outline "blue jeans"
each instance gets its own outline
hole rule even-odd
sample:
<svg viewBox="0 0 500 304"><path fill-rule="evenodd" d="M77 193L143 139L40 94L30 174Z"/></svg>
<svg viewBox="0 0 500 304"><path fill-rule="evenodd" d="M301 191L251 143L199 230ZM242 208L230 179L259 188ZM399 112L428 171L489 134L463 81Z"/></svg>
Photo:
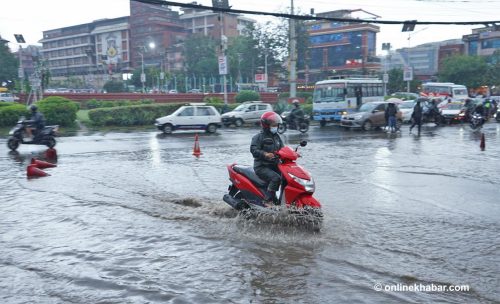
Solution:
<svg viewBox="0 0 500 304"><path fill-rule="evenodd" d="M390 116L389 119L389 123L388 123L390 128L394 130L396 129L396 117L394 116Z"/></svg>

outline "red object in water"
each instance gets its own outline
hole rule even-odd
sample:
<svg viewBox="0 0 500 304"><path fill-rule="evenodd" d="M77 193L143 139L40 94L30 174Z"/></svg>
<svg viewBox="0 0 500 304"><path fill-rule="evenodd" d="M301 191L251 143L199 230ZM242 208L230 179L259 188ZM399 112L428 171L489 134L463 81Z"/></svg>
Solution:
<svg viewBox="0 0 500 304"><path fill-rule="evenodd" d="M31 160L31 165L33 165L40 169L49 168L57 167L57 165L52 163L47 162L33 158Z"/></svg>
<svg viewBox="0 0 500 304"><path fill-rule="evenodd" d="M45 155L46 158L52 160L57 160L57 151L55 149L51 148L50 148L46 150Z"/></svg>
<svg viewBox="0 0 500 304"><path fill-rule="evenodd" d="M485 137L484 133L482 133L481 138L480 147L483 152L485 149Z"/></svg>
<svg viewBox="0 0 500 304"><path fill-rule="evenodd" d="M33 177L41 177L47 176L51 175L38 168L34 164L30 164L27 168L27 176L28 178Z"/></svg>
<svg viewBox="0 0 500 304"><path fill-rule="evenodd" d="M194 145L193 154L194 156L199 157L202 153L200 149L199 142L199 138L197 133L195 136L195 141Z"/></svg>

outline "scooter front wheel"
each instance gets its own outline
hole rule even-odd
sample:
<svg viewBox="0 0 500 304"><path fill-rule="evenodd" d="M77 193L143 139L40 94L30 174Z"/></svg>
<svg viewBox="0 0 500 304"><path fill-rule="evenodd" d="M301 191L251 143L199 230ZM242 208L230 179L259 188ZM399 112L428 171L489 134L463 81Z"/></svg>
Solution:
<svg viewBox="0 0 500 304"><path fill-rule="evenodd" d="M15 138L11 137L10 139L9 137L7 144L9 149L12 149L10 150L15 151L19 146L19 140Z"/></svg>
<svg viewBox="0 0 500 304"><path fill-rule="evenodd" d="M48 137L45 143L47 147L52 148L56 145L56 140L52 137L49 138Z"/></svg>

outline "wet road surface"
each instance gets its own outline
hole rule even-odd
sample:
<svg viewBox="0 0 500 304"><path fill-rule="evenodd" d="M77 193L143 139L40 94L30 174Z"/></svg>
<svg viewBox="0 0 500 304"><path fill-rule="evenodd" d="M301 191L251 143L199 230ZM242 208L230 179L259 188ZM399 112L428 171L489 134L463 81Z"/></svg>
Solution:
<svg viewBox="0 0 500 304"><path fill-rule="evenodd" d="M200 135L201 158L192 157L194 133L180 133L167 136L155 132L88 134L58 138L58 167L46 170L52 176L27 180L26 167L31 158L43 155L43 146L21 146L18 153L8 153L4 137L0 142L0 303L348 303L492 303L500 301L500 175L500 124L490 123L483 128L486 138L486 151L479 151L480 134L462 126L424 127L422 136L408 134L407 126L401 134L374 132L342 131L335 127L314 127L305 135L289 131L283 136L287 144L296 145L302 138L310 141L299 161L316 179L316 196L323 204L325 219L321 232L317 233L278 223L274 224L241 219L221 199L229 184L225 165L234 162L251 165L250 138L258 129L224 129L213 135ZM376 283L383 284L470 285L469 292L380 292L373 290Z"/></svg>

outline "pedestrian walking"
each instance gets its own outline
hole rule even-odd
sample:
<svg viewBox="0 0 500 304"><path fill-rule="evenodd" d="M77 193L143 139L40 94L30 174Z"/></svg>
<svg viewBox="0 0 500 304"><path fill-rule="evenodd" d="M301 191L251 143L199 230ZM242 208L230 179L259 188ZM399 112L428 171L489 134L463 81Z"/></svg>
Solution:
<svg viewBox="0 0 500 304"><path fill-rule="evenodd" d="M422 118L422 109L420 101L418 99L413 109L413 112L411 117L412 123L412 124L409 129L410 134L415 126L418 126L418 134L419 136L421 132Z"/></svg>

